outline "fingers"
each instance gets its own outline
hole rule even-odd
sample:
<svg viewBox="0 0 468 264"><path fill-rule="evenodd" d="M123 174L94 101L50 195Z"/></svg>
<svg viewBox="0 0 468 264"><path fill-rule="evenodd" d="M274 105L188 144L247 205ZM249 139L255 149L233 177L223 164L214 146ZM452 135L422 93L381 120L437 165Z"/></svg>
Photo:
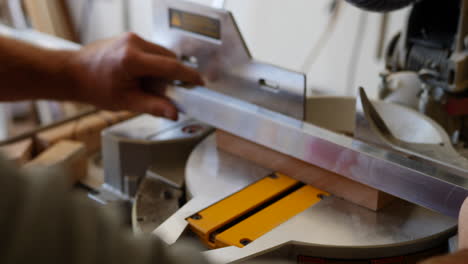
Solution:
<svg viewBox="0 0 468 264"><path fill-rule="evenodd" d="M140 45L143 50L148 53L152 53L154 55L160 55L176 59L177 57L177 55L173 52L163 47L147 41L143 39L140 40Z"/></svg>
<svg viewBox="0 0 468 264"><path fill-rule="evenodd" d="M167 80L176 80L195 85L203 85L203 81L198 72L191 68L186 66L178 61L176 54L160 46L147 41L133 33L125 33L121 39L121 43L123 50L121 58L122 65L125 71L124 72L134 78L149 77L155 77Z"/></svg>
<svg viewBox="0 0 468 264"><path fill-rule="evenodd" d="M468 250L468 197L464 202L461 208L459 216L458 236L459 240L458 244L459 248L459 249L463 249Z"/></svg>
<svg viewBox="0 0 468 264"><path fill-rule="evenodd" d="M136 112L145 113L151 114L156 116L165 117L172 120L178 120L178 112L176 108L168 98L162 97L155 97L139 91L132 91L127 94L126 99L127 104L124 107L128 109Z"/></svg>
<svg viewBox="0 0 468 264"><path fill-rule="evenodd" d="M171 80L178 80L189 84L198 85L202 85L204 84L203 80L198 72L172 58L145 53L143 54L135 54L133 60L129 60L129 62L126 66L126 71L133 77L153 77Z"/></svg>
<svg viewBox="0 0 468 264"><path fill-rule="evenodd" d="M466 263L466 260L468 256L468 251L464 250L466 251L459 251L453 254L448 255L444 256L435 257L425 261L418 263L419 264L462 264Z"/></svg>
<svg viewBox="0 0 468 264"><path fill-rule="evenodd" d="M124 33L121 37L120 35L121 42L120 42L123 47L129 48L129 47L149 53L173 58L177 58L176 54L173 52L163 47L153 43L147 41L141 37L134 33L130 32L126 33Z"/></svg>

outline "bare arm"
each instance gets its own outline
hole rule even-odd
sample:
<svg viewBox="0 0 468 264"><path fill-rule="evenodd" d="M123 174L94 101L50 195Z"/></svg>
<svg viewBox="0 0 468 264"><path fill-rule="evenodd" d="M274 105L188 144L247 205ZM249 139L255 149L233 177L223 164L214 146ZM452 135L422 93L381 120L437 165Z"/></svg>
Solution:
<svg viewBox="0 0 468 264"><path fill-rule="evenodd" d="M0 36L0 74L1 86L0 100L5 101L11 101L42 98L57 98L64 97L64 89L60 89L70 78L70 74L66 73L63 66L72 52L62 51L52 51L43 49L15 40L6 37ZM63 95L58 95L59 91Z"/></svg>
<svg viewBox="0 0 468 264"><path fill-rule="evenodd" d="M420 264L462 264L467 263L468 255L468 197L464 203L461 209L459 219L458 232L459 240L458 245L459 247L459 251L453 254L445 256L434 258Z"/></svg>
<svg viewBox="0 0 468 264"><path fill-rule="evenodd" d="M126 109L166 116L173 119L177 117L176 109L164 95L165 84L173 79L195 84L202 84L202 79L195 71L177 62L173 53L161 47L145 41L133 34L126 34L120 37L95 43L85 47L79 51L55 51L44 49L0 36L0 101L9 101L41 98L87 102L108 109ZM0 182L2 197L0 201L0 223L3 227L4 235L0 243L0 263L165 263L169 264L182 263L208 263L195 250L176 247L167 248L161 241L150 238L137 238L122 229L113 216L98 208L88 200L68 191L63 177L51 174L38 177L23 175L12 169L0 158ZM149 77L155 78L157 85L155 94L151 95L144 93L141 88L142 81Z"/></svg>
<svg viewBox="0 0 468 264"><path fill-rule="evenodd" d="M48 50L0 36L0 74L1 86L0 101L11 101L31 99L48 99L77 101L94 104L99 107L111 110L120 110L125 109L140 112L145 112L173 119L177 119L177 112L174 106L164 95L166 85L169 81L178 80L193 84L199 85L204 82L196 71L178 62L174 53L152 43L146 41L132 33L128 33L119 37L94 43L77 51L66 51ZM156 94L150 95L141 90L143 81L150 77L157 80L158 85Z"/></svg>

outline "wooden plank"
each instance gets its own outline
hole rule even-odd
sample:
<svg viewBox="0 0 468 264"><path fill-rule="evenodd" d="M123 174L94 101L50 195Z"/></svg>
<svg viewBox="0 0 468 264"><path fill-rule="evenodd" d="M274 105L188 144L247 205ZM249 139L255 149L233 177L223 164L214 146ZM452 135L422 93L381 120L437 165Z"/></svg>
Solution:
<svg viewBox="0 0 468 264"><path fill-rule="evenodd" d="M0 153L2 153L6 158L8 160L17 164L18 165L22 165L29 161L32 157L33 147L33 142L32 138L29 138L0 147Z"/></svg>
<svg viewBox="0 0 468 264"><path fill-rule="evenodd" d="M37 30L41 32L53 35L56 33L53 27L52 22L48 16L48 12L47 5L44 1L30 0L24 0L24 6L27 14L33 27Z"/></svg>
<svg viewBox="0 0 468 264"><path fill-rule="evenodd" d="M30 170L39 168L44 169L55 167L59 167L68 171L71 177L71 181L74 183L86 177L88 169L87 164L86 148L83 143L74 141L62 140L45 151L43 152L33 160L27 163L24 167L25 169Z"/></svg>
<svg viewBox="0 0 468 264"><path fill-rule="evenodd" d="M127 111L119 111L115 112L109 111L101 111L98 113L107 123L108 121L109 126L115 124L129 119L134 117L138 115L138 114Z"/></svg>
<svg viewBox="0 0 468 264"><path fill-rule="evenodd" d="M99 113L100 117L104 119L107 123L110 126L119 122L120 121L119 118L115 112L107 111L100 111Z"/></svg>
<svg viewBox="0 0 468 264"><path fill-rule="evenodd" d="M370 209L376 211L386 206L396 198L390 195L331 172L304 162L295 158L285 155L223 131L218 130L216 133L218 148L232 154L253 162L261 166L284 174L349 201Z"/></svg>
<svg viewBox="0 0 468 264"><path fill-rule="evenodd" d="M62 140L69 139L73 139L75 130L77 125L77 121L72 121L36 134L36 139L38 151L43 151L46 149Z"/></svg>
<svg viewBox="0 0 468 264"><path fill-rule="evenodd" d="M52 35L72 41L78 41L71 22L65 2L62 0L24 0L24 4L26 11L29 16L32 25L35 29L44 33Z"/></svg>
<svg viewBox="0 0 468 264"><path fill-rule="evenodd" d="M58 33L61 37L74 42L79 42L79 38L72 21L71 15L66 0L48 0L49 7L52 18L53 18L54 24Z"/></svg>
<svg viewBox="0 0 468 264"><path fill-rule="evenodd" d="M39 151L43 151L54 144L62 140L68 139L82 142L86 145L88 154L92 154L98 151L101 146L101 134L102 130L109 126L133 117L137 114L125 111L114 112L106 111L99 111L99 112L81 118L47 130L39 133L36 136L37 147Z"/></svg>
<svg viewBox="0 0 468 264"><path fill-rule="evenodd" d="M78 121L77 125L75 130L73 139L84 143L86 146L89 154L95 153L100 150L101 144L101 133L108 125L106 121L98 114L94 114L84 118Z"/></svg>
<svg viewBox="0 0 468 264"><path fill-rule="evenodd" d="M86 178L80 180L80 182L84 185L88 186L88 187L96 190L100 188L104 182L104 172L102 166L102 158L100 154L96 154L88 158L88 172Z"/></svg>
<svg viewBox="0 0 468 264"><path fill-rule="evenodd" d="M127 111L116 111L118 112L114 112L118 121L116 122L121 122L132 118L137 116L140 114L136 113Z"/></svg>

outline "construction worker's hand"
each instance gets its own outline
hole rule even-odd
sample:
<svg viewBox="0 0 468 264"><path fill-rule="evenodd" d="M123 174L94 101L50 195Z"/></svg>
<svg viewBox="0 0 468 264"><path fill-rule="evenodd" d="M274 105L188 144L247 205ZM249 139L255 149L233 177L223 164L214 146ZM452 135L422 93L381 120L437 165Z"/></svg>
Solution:
<svg viewBox="0 0 468 264"><path fill-rule="evenodd" d="M461 209L459 219L459 226L458 230L459 242L458 244L460 251L456 253L450 255L438 257L431 259L421 263L422 264L463 264L468 262L468 203L468 197L464 202Z"/></svg>
<svg viewBox="0 0 468 264"><path fill-rule="evenodd" d="M168 83L175 80L194 85L202 85L203 81L201 77L195 70L180 63L174 53L162 47L147 41L132 33L127 33L118 37L97 42L84 47L76 53L71 53L66 66L76 84L71 92L77 101L84 101L109 110L128 110L148 113L158 116L163 116L173 120L177 120L177 109L165 95L165 88ZM150 79L152 85L150 94L142 88L148 84Z"/></svg>
<svg viewBox="0 0 468 264"><path fill-rule="evenodd" d="M421 262L420 264L463 264L467 263L468 255L468 250L463 250L465 251L460 251L454 254L449 255L445 256L437 257Z"/></svg>
<svg viewBox="0 0 468 264"><path fill-rule="evenodd" d="M460 211L459 218L458 233L459 239L458 243L461 250L468 250L468 197L464 202Z"/></svg>

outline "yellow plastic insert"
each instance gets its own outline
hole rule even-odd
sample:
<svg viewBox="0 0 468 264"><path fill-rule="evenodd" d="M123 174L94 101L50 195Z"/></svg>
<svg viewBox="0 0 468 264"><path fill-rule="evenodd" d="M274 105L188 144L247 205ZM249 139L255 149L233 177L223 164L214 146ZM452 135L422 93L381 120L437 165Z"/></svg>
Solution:
<svg viewBox="0 0 468 264"><path fill-rule="evenodd" d="M311 206L317 203L321 200L320 195L328 195L328 194L311 186L304 186L273 204L241 222L231 228L216 236L216 248L234 245L238 247L243 247L291 218L296 215L302 212Z"/></svg>
<svg viewBox="0 0 468 264"><path fill-rule="evenodd" d="M202 240L206 244L211 248L215 248L214 236L217 234L211 234L215 231L218 230L227 224L254 209L292 187L298 183L298 181L284 175L276 174L271 177L267 177L259 181L213 205L201 211L197 214L187 219L191 228Z"/></svg>
<svg viewBox="0 0 468 264"><path fill-rule="evenodd" d="M263 179L188 218L190 228L200 237L203 242L211 248L217 248L234 245L240 247L244 246L321 200L319 195L329 195L327 193L310 186L305 186L296 180L281 174L277 173L272 176Z"/></svg>

